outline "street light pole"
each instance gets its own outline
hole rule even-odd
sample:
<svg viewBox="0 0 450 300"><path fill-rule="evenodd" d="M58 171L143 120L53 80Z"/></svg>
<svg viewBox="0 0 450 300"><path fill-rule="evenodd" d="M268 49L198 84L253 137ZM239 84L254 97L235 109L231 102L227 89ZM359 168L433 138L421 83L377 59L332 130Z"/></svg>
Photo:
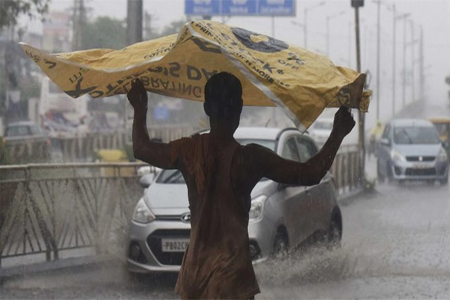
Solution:
<svg viewBox="0 0 450 300"><path fill-rule="evenodd" d="M394 55L394 71L395 73L396 63L396 58L395 60L396 54L395 50L396 46L396 22L402 20L404 21L404 29L403 27L404 34L403 47L404 45L403 52L403 70L402 75L403 73L402 80L403 89L402 102L402 109L405 105L405 77L406 59L405 61L406 53L406 20L410 14L411 13L405 13L398 16L396 14L395 5L394 7ZM394 93L394 103L395 101L395 85L396 75L394 72L394 77L393 79L394 85L393 89Z"/></svg>
<svg viewBox="0 0 450 300"><path fill-rule="evenodd" d="M306 50L307 46L307 14L308 10L313 10L311 9L319 7L325 4L325 1L322 1L316 5L309 7L305 7L304 10L304 47Z"/></svg>
<svg viewBox="0 0 450 300"><path fill-rule="evenodd" d="M379 0L377 2L377 66L376 70L377 75L376 80L377 80L376 89L377 100L376 111L376 117L377 121L381 119L379 115L380 111L380 11L381 1Z"/></svg>
<svg viewBox="0 0 450 300"><path fill-rule="evenodd" d="M346 12L342 11L334 15L328 16L326 18L326 53L329 58L329 24L330 20L336 17L343 15Z"/></svg>
<svg viewBox="0 0 450 300"><path fill-rule="evenodd" d="M402 82L402 108L404 108L406 103L406 51L407 47L406 36L406 28L407 16L406 14L403 20L403 63Z"/></svg>
<svg viewBox="0 0 450 300"><path fill-rule="evenodd" d="M305 8L304 11L304 27L303 25L304 33L304 48L307 49L307 8Z"/></svg>
<svg viewBox="0 0 450 300"><path fill-rule="evenodd" d="M392 71L392 75L393 79L392 80L393 84L392 89L392 118L396 117L395 116L395 112L396 92L396 11L395 4L393 4L393 54Z"/></svg>
<svg viewBox="0 0 450 300"><path fill-rule="evenodd" d="M420 25L420 69L419 68L420 73L419 75L420 81L420 86L419 84L420 90L420 98L423 102L425 100L424 91L425 78L424 75L424 56L423 49L424 45L423 32L423 27L424 26Z"/></svg>
<svg viewBox="0 0 450 300"><path fill-rule="evenodd" d="M272 15L271 19L272 23L271 21L272 25L271 23L272 27L271 25L272 29L272 37L275 38L275 17Z"/></svg>
<svg viewBox="0 0 450 300"><path fill-rule="evenodd" d="M411 85L412 95L412 102L416 101L415 100L415 51L414 49L416 41L415 40L414 27L414 23L411 19L410 21L411 29L411 37L412 41L411 48L411 52L412 58L411 56L412 66L411 64L412 70L411 75L411 79L412 87Z"/></svg>
<svg viewBox="0 0 450 300"><path fill-rule="evenodd" d="M304 28L305 27L304 24L301 23L296 21L291 21L291 24Z"/></svg>

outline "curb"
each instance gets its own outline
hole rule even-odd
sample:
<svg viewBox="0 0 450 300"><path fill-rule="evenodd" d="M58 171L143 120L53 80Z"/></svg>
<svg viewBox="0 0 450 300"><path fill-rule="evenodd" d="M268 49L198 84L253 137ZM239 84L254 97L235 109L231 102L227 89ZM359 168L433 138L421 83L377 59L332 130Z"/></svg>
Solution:
<svg viewBox="0 0 450 300"><path fill-rule="evenodd" d="M108 255L103 255L101 256L89 256L73 258L69 258L52 261L33 264L27 265L23 265L5 268L0 268L0 282L6 279L36 273L40 273L50 271L56 271L61 269L82 267L86 267L98 264L109 262L114 258Z"/></svg>

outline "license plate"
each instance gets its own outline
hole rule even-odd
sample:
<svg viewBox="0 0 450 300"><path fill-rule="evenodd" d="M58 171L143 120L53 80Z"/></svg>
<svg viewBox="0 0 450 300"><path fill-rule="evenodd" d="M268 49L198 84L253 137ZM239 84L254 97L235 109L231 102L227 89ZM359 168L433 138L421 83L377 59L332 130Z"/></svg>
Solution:
<svg viewBox="0 0 450 300"><path fill-rule="evenodd" d="M165 252L185 252L189 244L189 239L162 239L162 251Z"/></svg>
<svg viewBox="0 0 450 300"><path fill-rule="evenodd" d="M418 169L423 169L432 168L433 166L429 164L415 164L414 163L413 168Z"/></svg>

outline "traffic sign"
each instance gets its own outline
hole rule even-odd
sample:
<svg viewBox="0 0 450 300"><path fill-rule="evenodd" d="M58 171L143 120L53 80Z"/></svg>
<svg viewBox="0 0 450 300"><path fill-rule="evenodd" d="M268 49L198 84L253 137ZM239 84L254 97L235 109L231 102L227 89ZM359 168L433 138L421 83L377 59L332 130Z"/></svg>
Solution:
<svg viewBox="0 0 450 300"><path fill-rule="evenodd" d="M222 9L221 14L224 15L253 15L257 14L257 0L222 0Z"/></svg>
<svg viewBox="0 0 450 300"><path fill-rule="evenodd" d="M259 3L259 15L272 16L295 16L295 0L260 0Z"/></svg>
<svg viewBox="0 0 450 300"><path fill-rule="evenodd" d="M296 9L295 8L295 0L185 0L185 15L216 15L239 16L295 16Z"/></svg>
<svg viewBox="0 0 450 300"><path fill-rule="evenodd" d="M185 14L188 15L216 15L220 14L221 10L221 1L219 0L185 0Z"/></svg>
<svg viewBox="0 0 450 300"><path fill-rule="evenodd" d="M363 7L364 5L364 0L351 0L351 6L355 8L358 7Z"/></svg>

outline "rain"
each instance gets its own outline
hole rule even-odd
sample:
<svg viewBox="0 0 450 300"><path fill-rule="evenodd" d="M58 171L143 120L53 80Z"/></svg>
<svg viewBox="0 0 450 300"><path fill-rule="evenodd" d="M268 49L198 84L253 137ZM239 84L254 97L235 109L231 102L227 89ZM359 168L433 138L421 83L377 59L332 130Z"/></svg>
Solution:
<svg viewBox="0 0 450 300"><path fill-rule="evenodd" d="M0 293L2 299L178 299L175 288L182 255L189 242L183 235L191 227L185 182L180 173L151 166L134 158L132 142L133 108L126 99L126 83L122 91L107 98L94 89L82 91L81 84L65 94L41 69L40 63L51 69L54 63L22 50L21 42L50 53L64 53L94 49L123 49L137 42L153 40L182 32L183 25L191 21L212 21L253 32L262 42L272 38L327 57L336 65L366 74L365 90L371 90L370 106L362 125L358 109L350 109L357 125L342 143L329 174L314 188L277 185L264 177L253 192L249 230L253 265L261 292L255 299L450 299L450 192L448 183L450 144L450 2L445 0L288 0L228 1L233 13L192 13L192 7L209 8L215 0L40 0L45 5L22 8L11 18L11 0L1 4L0 45ZM244 106L236 139L240 144L258 143L284 157L283 134L290 130L314 144L314 154L323 147L331 132L336 108L326 108L304 134L283 105L276 107ZM208 132L210 124L201 102L172 97L162 91L148 94L147 130L151 141L165 143L200 132ZM285 209L282 219L292 217L302 225L291 230L285 223L285 251L274 251L281 246L272 240L280 231L263 227L269 244L252 235L255 226L270 215L272 197L288 196L296 188L310 197L302 209L308 209L307 214ZM319 227L323 194L340 209L341 239L337 246L324 245L317 232L303 236L306 227ZM274 5L273 17L263 10L252 12L253 3ZM85 78L88 70L81 68L68 79L74 84ZM175 231L175 238L143 233L145 225L160 233ZM257 128L264 139L245 132L248 127ZM130 78L124 77L107 89L111 92ZM214 65L196 71L207 78ZM159 56L170 50L162 48L152 55ZM273 193L261 198L260 191ZM152 240L159 239L156 252ZM179 84L178 91L189 89Z"/></svg>

